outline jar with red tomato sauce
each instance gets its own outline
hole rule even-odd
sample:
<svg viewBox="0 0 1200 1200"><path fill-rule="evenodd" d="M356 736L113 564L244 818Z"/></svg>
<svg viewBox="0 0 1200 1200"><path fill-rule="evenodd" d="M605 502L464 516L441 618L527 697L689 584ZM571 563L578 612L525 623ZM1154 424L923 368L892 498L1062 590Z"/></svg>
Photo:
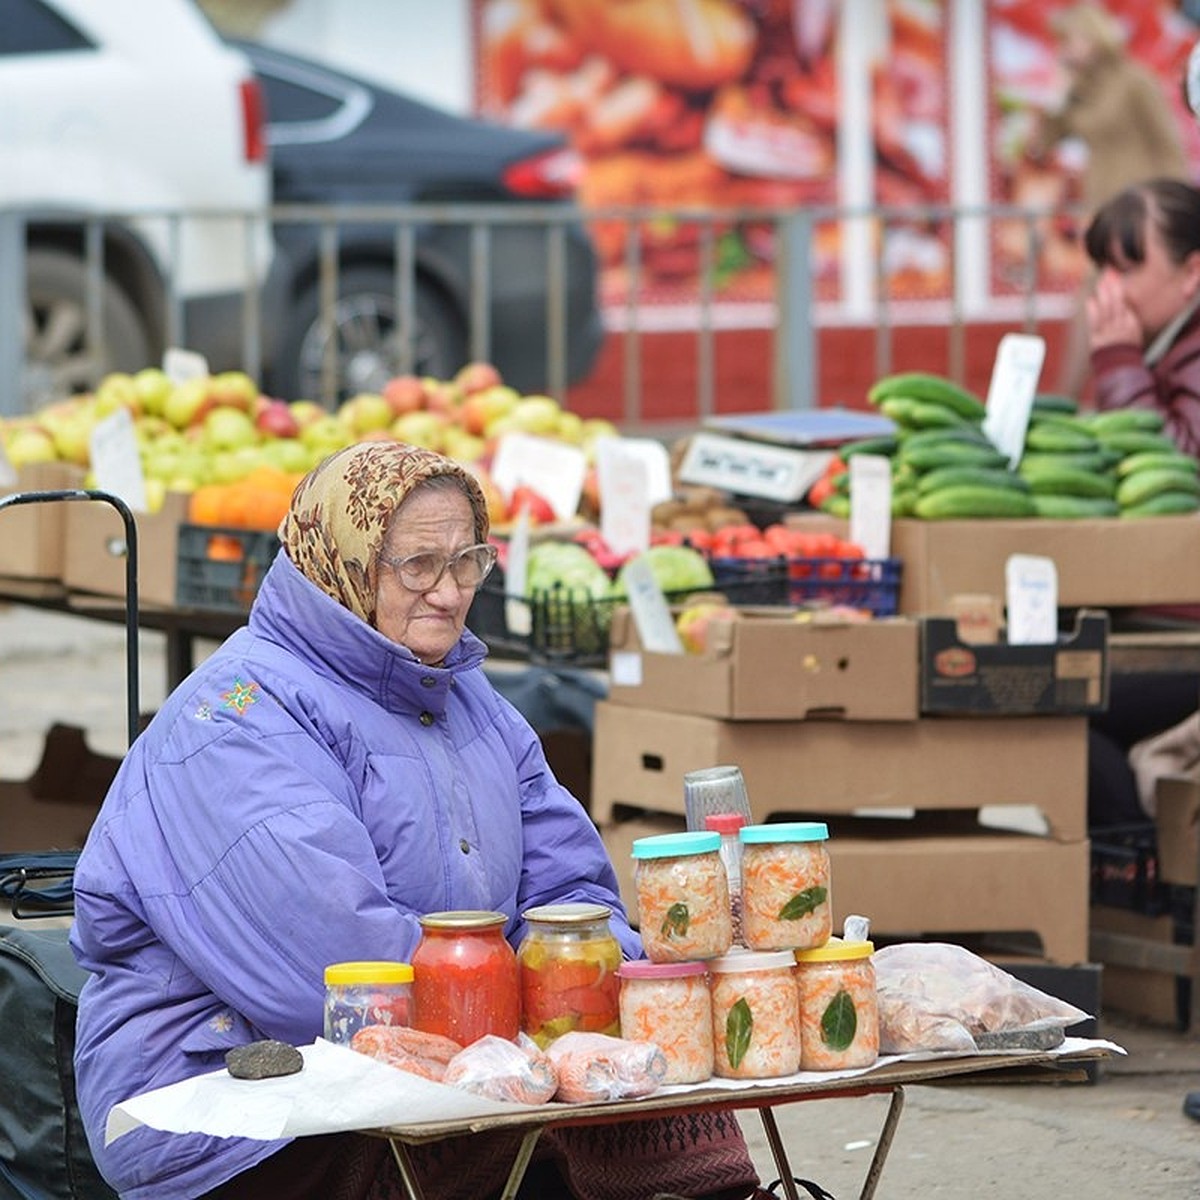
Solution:
<svg viewBox="0 0 1200 1200"><path fill-rule="evenodd" d="M619 943L609 928L610 907L593 903L566 903L536 907L522 913L529 927L517 953L520 981L522 1027L542 1049L564 1034L575 1030L619 1036L619 979L617 973L623 958Z"/></svg>
<svg viewBox="0 0 1200 1200"><path fill-rule="evenodd" d="M423 936L411 959L414 974L412 1026L422 1031L441 1034L465 1046L490 1033L513 1041L520 1033L520 993L516 955L504 935L505 913L489 911L462 910L431 913L420 918Z"/></svg>

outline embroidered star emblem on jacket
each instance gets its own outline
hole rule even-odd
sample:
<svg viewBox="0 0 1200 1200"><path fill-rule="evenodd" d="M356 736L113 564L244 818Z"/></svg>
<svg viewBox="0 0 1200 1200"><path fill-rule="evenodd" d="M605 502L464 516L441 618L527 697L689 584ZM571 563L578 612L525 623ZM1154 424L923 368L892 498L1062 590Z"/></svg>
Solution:
<svg viewBox="0 0 1200 1200"><path fill-rule="evenodd" d="M244 714L247 708L258 700L257 692L260 686L254 682L245 683L239 679L235 679L233 687L220 695L225 708L233 709L239 716Z"/></svg>

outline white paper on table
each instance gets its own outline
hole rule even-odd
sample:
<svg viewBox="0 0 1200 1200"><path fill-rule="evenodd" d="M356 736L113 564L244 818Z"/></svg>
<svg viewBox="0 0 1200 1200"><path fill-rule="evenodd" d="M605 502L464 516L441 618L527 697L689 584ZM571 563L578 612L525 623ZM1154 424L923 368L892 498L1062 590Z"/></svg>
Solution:
<svg viewBox="0 0 1200 1200"><path fill-rule="evenodd" d="M364 1054L318 1039L313 1045L300 1048L306 1065L300 1073L272 1080L250 1081L233 1079L225 1069L196 1077L124 1100L109 1112L105 1144L142 1125L168 1132L244 1137L268 1141L298 1136L372 1129L439 1121L454 1121L553 1108L569 1113L571 1105L524 1105L492 1100L392 1068ZM656 1094L671 1095L714 1089L733 1091L814 1083L863 1076L895 1062L975 1057L951 1053L924 1052L880 1058L872 1067L834 1072L802 1072L792 1076L755 1080L711 1079L698 1084L665 1086ZM1122 1055L1126 1051L1113 1042L1067 1037L1059 1047L1042 1053L1055 1058L1098 1048ZM988 1057L1021 1057L1029 1052L1000 1050L978 1053Z"/></svg>
<svg viewBox="0 0 1200 1200"><path fill-rule="evenodd" d="M224 1069L178 1082L126 1100L110 1110L106 1130L106 1145L142 1124L167 1132L272 1140L316 1134L371 1129L412 1122L415 1112L428 1121L491 1116L535 1107L494 1100L407 1073L354 1050L319 1039L311 1045L300 1048L305 1067L295 1075L251 1081L235 1079Z"/></svg>

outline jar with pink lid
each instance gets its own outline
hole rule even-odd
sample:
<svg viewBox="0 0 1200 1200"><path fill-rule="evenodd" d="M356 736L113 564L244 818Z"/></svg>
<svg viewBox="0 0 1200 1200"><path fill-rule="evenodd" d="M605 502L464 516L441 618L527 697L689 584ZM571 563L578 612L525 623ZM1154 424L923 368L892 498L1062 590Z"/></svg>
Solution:
<svg viewBox="0 0 1200 1200"><path fill-rule="evenodd" d="M621 1036L629 1040L653 1042L663 1053L669 1065L663 1083L696 1083L709 1079L713 1073L714 1055L711 995L707 968L703 962L654 963L647 960L634 960L622 964L618 971L621 987L619 1000Z"/></svg>

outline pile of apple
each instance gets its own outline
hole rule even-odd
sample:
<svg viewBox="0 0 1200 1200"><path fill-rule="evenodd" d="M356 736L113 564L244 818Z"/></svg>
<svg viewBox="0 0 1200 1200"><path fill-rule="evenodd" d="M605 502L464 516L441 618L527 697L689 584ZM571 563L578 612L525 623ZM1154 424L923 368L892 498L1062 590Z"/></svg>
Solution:
<svg viewBox="0 0 1200 1200"><path fill-rule="evenodd" d="M500 436L515 431L562 440L580 446L591 461L596 438L616 435L617 427L604 420L583 420L547 395L523 395L505 384L491 363L470 363L449 380L407 375L391 379L381 392L353 395L331 413L310 399L287 401L262 394L250 375L234 370L176 382L158 368L107 375L94 391L58 401L29 415L0 419L0 440L14 467L57 461L89 468L91 432L97 423L124 407L131 416L151 509L159 508L166 491L191 492L204 484L237 482L263 466L289 473L304 473L333 452L365 439L395 439L436 450L468 466L482 483L495 524L512 519L514 497L503 495L490 476L490 463Z"/></svg>

